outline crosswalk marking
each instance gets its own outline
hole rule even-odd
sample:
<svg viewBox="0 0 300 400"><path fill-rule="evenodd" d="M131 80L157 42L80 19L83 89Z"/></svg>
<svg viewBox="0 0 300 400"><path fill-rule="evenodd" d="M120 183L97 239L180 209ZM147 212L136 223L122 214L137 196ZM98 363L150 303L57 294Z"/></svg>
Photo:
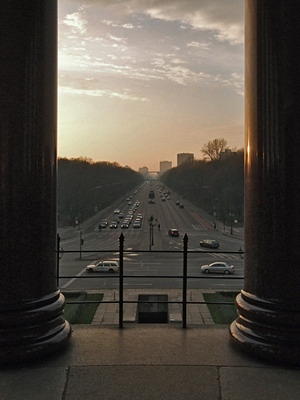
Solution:
<svg viewBox="0 0 300 400"><path fill-rule="evenodd" d="M214 258L228 259L231 259L240 260L240 256L238 255L233 255L221 253L210 253L210 256Z"/></svg>

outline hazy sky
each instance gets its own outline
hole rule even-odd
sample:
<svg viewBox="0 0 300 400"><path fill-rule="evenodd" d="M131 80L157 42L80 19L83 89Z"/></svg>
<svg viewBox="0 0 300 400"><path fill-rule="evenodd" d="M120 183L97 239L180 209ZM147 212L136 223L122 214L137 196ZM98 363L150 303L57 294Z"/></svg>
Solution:
<svg viewBox="0 0 300 400"><path fill-rule="evenodd" d="M59 0L59 108L58 155L62 157L76 157L85 156L96 161L114 161L135 169L146 166L151 170L159 170L159 161L171 161L176 167L176 154L183 152L193 152L196 158L201 158L201 147L210 140L224 137L231 147L244 147L244 0L89 0L85 1L69 0Z"/></svg>

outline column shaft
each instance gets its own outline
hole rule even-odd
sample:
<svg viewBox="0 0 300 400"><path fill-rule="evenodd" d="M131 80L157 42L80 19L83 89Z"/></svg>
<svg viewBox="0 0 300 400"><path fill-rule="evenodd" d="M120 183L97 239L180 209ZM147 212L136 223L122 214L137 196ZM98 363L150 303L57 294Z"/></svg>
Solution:
<svg viewBox="0 0 300 400"><path fill-rule="evenodd" d="M245 177L245 276L244 289L237 298L237 305L240 316L232 325L230 329L235 343L245 350L264 358L300 365L300 304L299 300L300 278L300 267L297 253L300 240L300 159L299 155L300 143L300 77L299 73L300 61L300 26L297 20L300 10L299 1L246 0L246 57L245 68L246 100L245 104L246 120Z"/></svg>
<svg viewBox="0 0 300 400"><path fill-rule="evenodd" d="M1 273L0 288L0 363L12 362L51 352L65 342L70 334L70 328L62 316L64 299L56 287L56 156L57 106L57 5L55 0L45 0L36 2L12 0L3 4L0 18L1 28L0 96L1 146L1 179L0 206L1 213L0 234Z"/></svg>

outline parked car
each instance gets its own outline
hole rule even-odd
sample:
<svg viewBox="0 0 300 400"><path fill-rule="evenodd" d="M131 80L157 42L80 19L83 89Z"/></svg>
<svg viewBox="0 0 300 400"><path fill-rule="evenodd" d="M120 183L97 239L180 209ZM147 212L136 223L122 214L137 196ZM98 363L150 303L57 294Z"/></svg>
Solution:
<svg viewBox="0 0 300 400"><path fill-rule="evenodd" d="M219 248L219 244L218 241L214 240L202 240L200 241L200 245L201 247L214 248Z"/></svg>
<svg viewBox="0 0 300 400"><path fill-rule="evenodd" d="M110 225L110 229L116 229L118 226L117 222L112 222Z"/></svg>
<svg viewBox="0 0 300 400"><path fill-rule="evenodd" d="M169 236L174 237L178 237L179 235L179 231L176 229L170 229L168 232Z"/></svg>
<svg viewBox="0 0 300 400"><path fill-rule="evenodd" d="M205 265L201 266L201 272L204 273L214 273L229 274L233 274L235 271L235 267L232 265L230 265L225 262L215 262L208 265Z"/></svg>
<svg viewBox="0 0 300 400"><path fill-rule="evenodd" d="M119 272L119 265L117 261L111 261L107 260L109 261L102 261L96 262L87 266L86 269L89 272L108 272L112 273L115 272Z"/></svg>

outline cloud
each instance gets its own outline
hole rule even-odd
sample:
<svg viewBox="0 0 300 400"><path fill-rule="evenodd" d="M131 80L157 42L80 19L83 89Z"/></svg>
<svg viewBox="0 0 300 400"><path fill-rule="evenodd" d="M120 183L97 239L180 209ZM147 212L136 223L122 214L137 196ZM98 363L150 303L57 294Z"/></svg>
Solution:
<svg viewBox="0 0 300 400"><path fill-rule="evenodd" d="M86 34L87 28L87 22L88 22L85 17L85 12L86 6L80 6L77 12L69 14L67 14L63 20L63 24L72 28L72 33L78 33L82 35Z"/></svg>
<svg viewBox="0 0 300 400"><path fill-rule="evenodd" d="M67 86L63 86L59 85L59 94L65 94L83 96L101 97L118 98L122 100L137 101L145 102L149 100L145 97L134 94L131 94L128 90L124 89L123 93L107 89L92 89L78 88Z"/></svg>
<svg viewBox="0 0 300 400"><path fill-rule="evenodd" d="M244 76L240 74L236 73L231 73L230 76L226 77L225 76L217 75L215 78L215 82L219 83L221 86L226 87L232 87L238 95L243 96L244 96Z"/></svg>
<svg viewBox="0 0 300 400"><path fill-rule="evenodd" d="M244 40L244 2L241 0L154 0L119 0L117 4L123 11L123 15L134 15L143 14L149 16L154 19L159 19L167 21L177 21L181 23L183 28L189 26L194 29L215 31L215 38L219 41L226 41L232 45L238 44L242 44ZM111 5L111 0L90 0L90 3L95 3Z"/></svg>
<svg viewBox="0 0 300 400"><path fill-rule="evenodd" d="M229 0L215 1L211 0L193 1L167 0L165 1L154 1L155 7L149 7L144 11L153 18L169 21L179 21L183 24L189 25L194 29L215 31L215 39L221 41L226 41L233 45L243 43L244 37L244 16L243 1L239 0Z"/></svg>
<svg viewBox="0 0 300 400"><path fill-rule="evenodd" d="M134 29L134 25L130 23L125 23L127 24L123 24L122 27L126 29Z"/></svg>
<svg viewBox="0 0 300 400"><path fill-rule="evenodd" d="M135 16L144 14L154 19L159 19L167 21L178 21L183 24L183 29L187 25L195 29L215 31L215 38L219 41L226 41L232 45L238 44L242 44L244 40L244 0L145 0L119 0L115 3L110 0L85 0L86 6L81 6L78 11L80 15L81 9L90 5L95 5L111 9L119 19L127 15ZM103 19L101 22L112 25L118 23L115 21ZM132 29L129 23L122 24L124 29ZM73 2L70 0L61 0L66 4ZM75 14L72 18L74 24L77 17Z"/></svg>
<svg viewBox="0 0 300 400"><path fill-rule="evenodd" d="M187 43L187 47L192 47L204 50L209 50L210 46L210 44L206 42L201 42L194 41Z"/></svg>

